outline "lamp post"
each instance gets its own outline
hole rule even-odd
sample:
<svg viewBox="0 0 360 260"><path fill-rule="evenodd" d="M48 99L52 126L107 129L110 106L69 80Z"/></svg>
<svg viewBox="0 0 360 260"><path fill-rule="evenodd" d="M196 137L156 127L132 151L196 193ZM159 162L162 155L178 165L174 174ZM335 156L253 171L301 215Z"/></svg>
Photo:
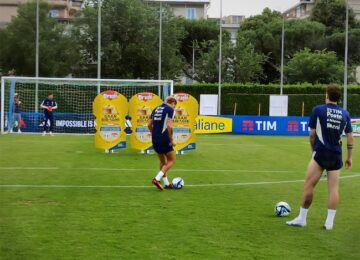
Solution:
<svg viewBox="0 0 360 260"><path fill-rule="evenodd" d="M348 1L346 0L346 11L345 36L345 46L344 71L344 85L343 104L343 108L346 109L347 109L347 97L348 79L348 43L349 25L349 8Z"/></svg>
<svg viewBox="0 0 360 260"><path fill-rule="evenodd" d="M195 49L196 45L195 41L193 41L193 45L192 48L193 46L192 59L192 78L194 81L195 71Z"/></svg>
<svg viewBox="0 0 360 260"><path fill-rule="evenodd" d="M100 82L101 76L101 57L102 59L101 50L102 46L101 45L101 22L102 24L101 15L101 0L98 0L98 22L97 20L98 26L98 41L97 60L97 79L99 80L98 83L97 89L98 95L101 91L101 86Z"/></svg>
<svg viewBox="0 0 360 260"><path fill-rule="evenodd" d="M285 19L283 16L282 31L282 35L281 52L281 73L280 90L280 95L283 95L283 91L284 77L284 55L285 37Z"/></svg>
<svg viewBox="0 0 360 260"><path fill-rule="evenodd" d="M221 92L222 74L222 0L220 0L220 20L219 27L220 25L219 40L219 74L218 91L218 115L221 115Z"/></svg>
<svg viewBox="0 0 360 260"><path fill-rule="evenodd" d="M159 25L159 52L158 69L158 80L161 80L162 76L162 24L163 14L162 5L162 1L160 1L160 8Z"/></svg>
<svg viewBox="0 0 360 260"><path fill-rule="evenodd" d="M40 20L39 14L40 16L39 11L40 7L39 4L39 0L37 0L36 5L36 51L35 70L36 83L35 86L35 112L38 112L39 105L38 88L39 66L39 25L39 18Z"/></svg>

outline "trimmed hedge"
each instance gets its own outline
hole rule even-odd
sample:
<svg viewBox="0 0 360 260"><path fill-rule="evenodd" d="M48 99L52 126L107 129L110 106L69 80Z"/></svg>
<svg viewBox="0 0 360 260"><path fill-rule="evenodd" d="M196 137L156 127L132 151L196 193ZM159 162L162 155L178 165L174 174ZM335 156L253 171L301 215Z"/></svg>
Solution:
<svg viewBox="0 0 360 260"><path fill-rule="evenodd" d="M245 84L244 85L236 84L222 84L222 103L221 108L222 114L231 115L234 113L234 107L236 102L237 104L236 115L258 115L259 103L261 106L261 115L269 115L269 96L273 94L280 94L280 85ZM301 116L302 110L302 104L304 101L304 115L309 115L314 106L324 103L325 95L326 85L320 85L303 84L299 85L285 85L283 91L284 94L289 96L289 115L294 116ZM174 85L174 92L184 92L190 94L200 101L200 94L218 94L218 84L195 84L193 85ZM348 109L352 116L360 116L360 86L356 85L352 85L348 87Z"/></svg>
<svg viewBox="0 0 360 260"><path fill-rule="evenodd" d="M236 115L258 115L259 103L261 106L261 115L269 115L269 95L281 93L279 85L241 84L222 84L222 114L232 115L234 112L234 105L237 104ZM39 98L39 102L46 97L48 91L53 91L59 104L59 108L58 112L76 112L91 111L92 107L92 102L96 95L96 89L94 86L76 88L64 84L59 86L40 86ZM324 102L326 85L320 85L303 84L299 85L284 85L284 94L289 95L289 115L300 116L302 112L302 104L304 101L304 115L309 115L313 107ZM193 85L174 85L174 93L183 92L191 94L198 100L200 100L200 94L218 94L218 84L195 84ZM35 98L34 85L20 84L16 86L16 90L19 94L21 99L25 97L22 108L24 112L29 111L33 111L35 106L34 102ZM360 85L351 85L348 89L348 110L352 116L360 116ZM69 95L63 97L63 93L74 93L69 100ZM5 99L5 107L7 110L9 100ZM5 96L9 96L9 88L7 86ZM81 107L78 106L77 100L81 100ZM146 87L138 91L149 91ZM117 90L121 93L121 86ZM103 90L108 89L105 86Z"/></svg>

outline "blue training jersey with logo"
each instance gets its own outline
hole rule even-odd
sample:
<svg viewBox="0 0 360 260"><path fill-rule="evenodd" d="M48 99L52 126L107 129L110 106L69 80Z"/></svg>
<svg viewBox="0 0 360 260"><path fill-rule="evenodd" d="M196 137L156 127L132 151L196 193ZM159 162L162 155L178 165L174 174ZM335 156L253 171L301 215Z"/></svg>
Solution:
<svg viewBox="0 0 360 260"><path fill-rule="evenodd" d="M21 103L19 102L14 102L14 111L12 112L17 113L21 113Z"/></svg>
<svg viewBox="0 0 360 260"><path fill-rule="evenodd" d="M335 152L340 153L342 152L341 145L341 137L344 131L347 133L351 133L352 131L351 119L349 113L345 110L337 105L333 104L326 104L324 105L320 105L315 107L312 112L309 123L309 127L316 130L316 135L314 149L315 151L328 150Z"/></svg>
<svg viewBox="0 0 360 260"><path fill-rule="evenodd" d="M50 106L53 107L57 106L57 103L55 99L49 99L47 98L43 100L42 105L48 107ZM46 109L44 109L44 113L53 113L51 112Z"/></svg>
<svg viewBox="0 0 360 260"><path fill-rule="evenodd" d="M174 115L174 109L168 105L166 104L162 104L156 108L152 111L151 118L153 121L153 125L152 136L153 140L158 141L168 141L169 139L167 127L167 120L169 119L173 119Z"/></svg>

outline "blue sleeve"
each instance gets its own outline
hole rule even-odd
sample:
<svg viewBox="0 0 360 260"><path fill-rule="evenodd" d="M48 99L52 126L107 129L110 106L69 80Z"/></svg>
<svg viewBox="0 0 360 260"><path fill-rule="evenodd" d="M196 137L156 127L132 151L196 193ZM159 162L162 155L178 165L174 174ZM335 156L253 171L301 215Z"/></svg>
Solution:
<svg viewBox="0 0 360 260"><path fill-rule="evenodd" d="M153 109L151 115L150 114L150 119L154 119L154 114L156 109L157 108Z"/></svg>
<svg viewBox="0 0 360 260"><path fill-rule="evenodd" d="M347 112L346 125L345 130L344 130L346 134L351 133L353 132L351 120L350 116Z"/></svg>
<svg viewBox="0 0 360 260"><path fill-rule="evenodd" d="M169 108L167 112L168 118L169 118L173 119L174 117L174 110L175 109Z"/></svg>
<svg viewBox="0 0 360 260"><path fill-rule="evenodd" d="M309 120L309 124L308 124L311 129L315 129L316 128L317 118L317 111L316 106L312 111L312 113Z"/></svg>

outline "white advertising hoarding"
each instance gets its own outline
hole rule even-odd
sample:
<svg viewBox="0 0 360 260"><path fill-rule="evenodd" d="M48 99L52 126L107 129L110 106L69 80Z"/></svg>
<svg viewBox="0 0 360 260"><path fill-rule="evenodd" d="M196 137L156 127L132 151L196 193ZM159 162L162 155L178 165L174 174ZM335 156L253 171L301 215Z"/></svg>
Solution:
<svg viewBox="0 0 360 260"><path fill-rule="evenodd" d="M200 95L200 115L217 115L218 99L218 95L208 95L202 94L204 95Z"/></svg>
<svg viewBox="0 0 360 260"><path fill-rule="evenodd" d="M359 137L360 135L360 118L355 118L357 119L353 119L351 120L352 124L353 131L353 135Z"/></svg>
<svg viewBox="0 0 360 260"><path fill-rule="evenodd" d="M284 95L272 95L270 96L269 109L269 116L288 116L288 96Z"/></svg>

